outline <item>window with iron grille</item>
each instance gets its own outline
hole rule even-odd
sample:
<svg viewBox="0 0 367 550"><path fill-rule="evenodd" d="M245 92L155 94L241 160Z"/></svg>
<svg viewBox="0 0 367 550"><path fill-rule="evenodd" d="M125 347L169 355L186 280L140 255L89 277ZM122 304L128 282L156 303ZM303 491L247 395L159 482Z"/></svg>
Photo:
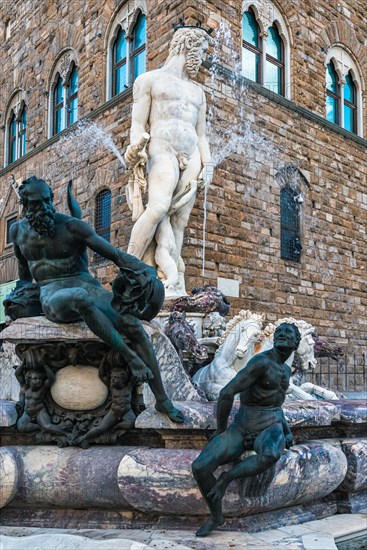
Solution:
<svg viewBox="0 0 367 550"><path fill-rule="evenodd" d="M95 230L97 234L108 241L110 241L111 212L111 193L108 189L104 189L96 196L95 203ZM95 252L94 259L96 262L100 262L104 260L104 258Z"/></svg>
<svg viewBox="0 0 367 550"><path fill-rule="evenodd" d="M281 189L280 196L281 237L281 258L283 259L300 262L301 252L302 248L301 244L300 225L300 203L298 199L300 195L299 191L288 184Z"/></svg>
<svg viewBox="0 0 367 550"><path fill-rule="evenodd" d="M6 223L6 244L8 245L12 243L11 232L11 228L13 224L17 221L17 217L13 217L9 219L8 219Z"/></svg>

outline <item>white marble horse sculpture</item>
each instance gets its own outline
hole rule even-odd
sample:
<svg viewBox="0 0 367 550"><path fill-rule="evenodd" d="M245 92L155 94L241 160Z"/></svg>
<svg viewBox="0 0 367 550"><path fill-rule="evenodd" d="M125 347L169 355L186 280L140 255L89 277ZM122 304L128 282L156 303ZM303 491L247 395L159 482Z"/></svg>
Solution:
<svg viewBox="0 0 367 550"><path fill-rule="evenodd" d="M226 329L220 339L218 348L215 354L213 361L208 365L200 369L193 377L193 383L199 388L204 391L209 400L213 400L218 399L220 390L231 380L234 378L238 371L242 369L253 355L255 343L260 338L263 319L262 315L243 310L228 322Z"/></svg>

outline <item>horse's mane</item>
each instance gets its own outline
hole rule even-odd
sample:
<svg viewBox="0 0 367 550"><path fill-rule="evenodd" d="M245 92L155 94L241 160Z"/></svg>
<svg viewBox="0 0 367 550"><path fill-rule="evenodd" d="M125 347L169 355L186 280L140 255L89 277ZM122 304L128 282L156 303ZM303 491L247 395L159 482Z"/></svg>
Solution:
<svg viewBox="0 0 367 550"><path fill-rule="evenodd" d="M217 351L221 349L226 339L229 334L238 323L244 320L252 320L255 322L262 324L263 319L263 315L261 314L252 313L250 310L241 310L238 314L233 317L227 324L225 330L219 339Z"/></svg>

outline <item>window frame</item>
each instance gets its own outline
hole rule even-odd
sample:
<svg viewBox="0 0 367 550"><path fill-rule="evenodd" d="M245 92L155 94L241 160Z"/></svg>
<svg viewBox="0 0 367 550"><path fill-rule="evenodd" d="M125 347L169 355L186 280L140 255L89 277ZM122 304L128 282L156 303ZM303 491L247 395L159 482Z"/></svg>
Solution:
<svg viewBox="0 0 367 550"><path fill-rule="evenodd" d="M255 54L258 58L257 71L257 79L255 82L263 85L262 81L263 79L262 61L264 41L261 33L261 29L256 17L254 10L251 7L244 12L243 11L242 18L243 18L244 13L249 12L253 15L258 28L259 46L258 48L245 40L242 35L242 48L246 49L250 51ZM242 24L241 26L241 35L242 33Z"/></svg>
<svg viewBox="0 0 367 550"><path fill-rule="evenodd" d="M23 125L23 116L26 115L27 110L25 102L23 100L19 102L18 109L14 107L10 109L10 112L8 117L6 137L6 146L5 165L7 166L15 162L26 154L26 145L27 123L27 119ZM14 148L14 159L12 158L13 146ZM13 127L13 126L15 131L13 134ZM22 147L24 142L24 148Z"/></svg>
<svg viewBox="0 0 367 550"><path fill-rule="evenodd" d="M119 25L119 30L113 43L112 50L112 80L111 85L112 93L112 97L124 91L116 92L116 78L117 70L121 67L126 66L126 81L124 87L125 89L128 88L128 82L129 78L128 73L128 42L126 37L126 33L123 28ZM126 52L125 57L118 62L116 62L116 57L117 43L120 35L124 35L123 39L125 40L126 44Z"/></svg>
<svg viewBox="0 0 367 550"><path fill-rule="evenodd" d="M132 87L134 80L134 70L135 60L143 51L147 51L147 11L146 0L129 0L117 9L111 19L106 34L105 46L107 53L106 88L106 102L117 95ZM116 93L116 69L124 65L125 59L120 60L119 66L117 66L115 52L115 45L119 31L125 32L126 48L126 83L124 88L120 91ZM144 43L139 48L135 49L134 45L135 35L135 29L140 17L145 17L145 28ZM146 57L145 64L144 73L146 70Z"/></svg>
<svg viewBox="0 0 367 550"><path fill-rule="evenodd" d="M135 48L136 34L136 29L140 18L144 17L146 20L146 16L140 11L140 12L136 19L132 32L131 46L130 55L130 62L131 80L132 84L135 80L134 75L135 59L140 53L146 50L147 35L145 26L145 40L143 44L137 48Z"/></svg>
<svg viewBox="0 0 367 550"><path fill-rule="evenodd" d="M296 263L301 263L302 249L301 224L301 212L300 203L296 198L301 194L298 188L293 188L288 182L280 189L280 256L282 260L295 262ZM291 198L294 202L294 207L292 210L293 219L297 221L296 227L288 225L284 222L285 213L284 212L285 207L283 205L285 200L286 208L290 208L287 203ZM296 257L296 250L295 241L298 240L299 246L298 253L298 257ZM292 238L290 239L285 239L285 233L291 234ZM283 197L287 191L288 197Z"/></svg>
<svg viewBox="0 0 367 550"><path fill-rule="evenodd" d="M337 91L336 93L332 91L326 86L326 96L333 98L336 102L336 116L337 120L336 122L330 121L328 122L332 122L338 125L342 124L341 123L341 87L339 79L339 76L337 72L334 64L332 60L328 63L327 68L327 72L328 70L328 66L331 64L334 70L337 80Z"/></svg>
<svg viewBox="0 0 367 550"><path fill-rule="evenodd" d="M331 62L338 77L339 89L338 94L340 98L337 111L338 122L328 121L337 125L346 131L363 138L364 128L364 110L363 97L362 93L365 88L364 82L360 68L354 58L345 45L337 43L331 46L325 56L324 64L325 68L324 101L325 109L325 117L327 121L327 96L337 99L333 93L327 89L328 66ZM349 75L353 84L354 100L354 104L345 99L345 88L347 76ZM345 107L350 107L353 111L353 130L346 128L345 119Z"/></svg>
<svg viewBox="0 0 367 550"><path fill-rule="evenodd" d="M244 39L243 34L241 29L241 50L247 49L258 56L260 68L260 76L257 81L258 84L265 87L271 91L273 87L267 85L266 66L269 63L280 69L280 80L279 84L280 92L278 90L274 92L290 100L292 99L292 87L290 67L291 67L291 58L292 36L289 26L277 7L269 0L243 0L241 13L243 18L244 13L251 10L260 29L260 39L263 41L259 48L255 48ZM282 51L282 57L281 61L266 53L266 44L268 33L268 29L274 26L277 30L281 41ZM242 69L242 75L246 77L245 73ZM258 54L261 50L261 56Z"/></svg>
<svg viewBox="0 0 367 550"><path fill-rule="evenodd" d="M56 135L65 129L65 86L62 78L60 73L53 89L53 112L52 117L53 121L52 126L52 136ZM62 92L62 101L56 104L56 96L57 92L56 91L59 85L60 81ZM61 111L61 129L57 131L57 117L58 111Z"/></svg>
<svg viewBox="0 0 367 550"><path fill-rule="evenodd" d="M72 110L69 105L76 99L78 100L79 84L79 73L78 68L73 61L72 67L70 72L65 86L66 98L65 102L66 116L66 128L78 121L78 103L77 106L77 117L75 121L70 123L70 119ZM72 77L74 72L78 73L77 74L77 83L76 92L70 95L71 83Z"/></svg>
<svg viewBox="0 0 367 550"><path fill-rule="evenodd" d="M80 88L79 83L79 67L76 55L72 49L67 49L60 53L49 80L48 123L48 137L50 138L59 134L66 129L69 128L79 120L79 105L78 101ZM71 78L75 70L77 73L77 87L75 92L70 96ZM74 122L70 122L71 113L70 106L71 102L77 100L76 118ZM61 82L62 92L62 102L56 103L56 92L59 82ZM57 131L57 113L61 111L61 129Z"/></svg>
<svg viewBox="0 0 367 550"><path fill-rule="evenodd" d="M344 121L344 129L353 133L357 133L358 123L358 119L357 92L357 88L354 81L353 76L350 71L349 71L346 76L350 76L352 86L353 86L354 103L350 102L349 100L345 99L345 93L344 95L343 102L343 106L341 107L344 111L345 106L350 107L348 108L352 109L353 115L353 130L348 130L345 126L345 116L343 117ZM345 88L346 83L345 81L344 88Z"/></svg>
<svg viewBox="0 0 367 550"><path fill-rule="evenodd" d="M281 55L281 59L280 61L275 58L266 52L266 39L265 42L265 53L266 61L276 66L281 69L281 74L280 85L281 89L280 93L278 92L274 92L284 97L285 97L285 51L284 42L280 34L278 27L275 22L268 28L275 27L278 33L280 42ZM266 68L265 66L264 75L264 79L266 76ZM267 82L265 78L265 82L263 85Z"/></svg>

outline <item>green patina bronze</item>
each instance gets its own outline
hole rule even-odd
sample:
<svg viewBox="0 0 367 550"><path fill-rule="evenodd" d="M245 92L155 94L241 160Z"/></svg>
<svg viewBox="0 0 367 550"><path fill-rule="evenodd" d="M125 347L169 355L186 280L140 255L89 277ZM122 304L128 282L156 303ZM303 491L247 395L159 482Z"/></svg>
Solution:
<svg viewBox="0 0 367 550"><path fill-rule="evenodd" d="M33 176L23 182L19 189L24 218L13 225L11 231L15 254L19 265L19 280L13 297L14 301L30 287L34 294L34 280L39 287L39 298L43 312L48 319L56 323L71 323L84 320L90 329L113 350L120 354L136 382L148 382L156 400L156 408L175 422L183 422L182 413L169 401L163 386L158 365L152 345L144 330L141 320L150 320L160 311L164 298L164 289L156 274L156 270L134 257L121 251L100 236L87 224L80 219L80 209L71 193L71 183L68 189L68 203L72 216L57 213L53 206L53 192L46 182ZM116 264L120 271L113 284L113 293L108 291L90 274L88 267L87 248ZM11 296L8 305L11 309Z"/></svg>
<svg viewBox="0 0 367 550"><path fill-rule="evenodd" d="M273 348L257 355L221 390L217 408L217 429L207 445L193 464L193 473L211 513L211 518L197 531L196 536L206 536L225 521L222 512L222 500L228 485L234 479L257 475L272 467L279 459L284 449L292 446L293 438L281 407L285 399L291 373L291 369L285 362L299 344L301 336L297 327L293 324L283 323L275 331ZM256 455L249 456L216 479L213 474L218 467L238 459L245 450L254 450ZM240 408L232 424L227 429L227 424L235 396L240 393Z"/></svg>

